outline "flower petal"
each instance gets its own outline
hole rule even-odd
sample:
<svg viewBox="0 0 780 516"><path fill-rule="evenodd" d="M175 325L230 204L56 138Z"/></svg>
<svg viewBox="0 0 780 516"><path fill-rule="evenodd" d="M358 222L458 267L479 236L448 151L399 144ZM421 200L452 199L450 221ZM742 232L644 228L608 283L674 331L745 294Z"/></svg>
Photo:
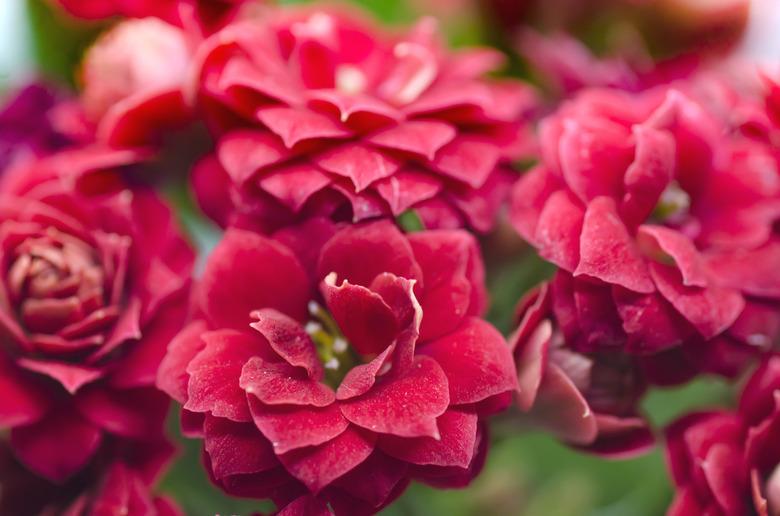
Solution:
<svg viewBox="0 0 780 516"><path fill-rule="evenodd" d="M709 339L723 332L736 321L745 306L745 301L742 295L737 291L732 289L719 287L709 287L705 288L685 286L678 271L670 267L655 263L650 263L650 270L660 293L695 327L703 337Z"/></svg>
<svg viewBox="0 0 780 516"><path fill-rule="evenodd" d="M434 359L442 369L447 377L450 403L454 405L477 403L498 394L514 391L517 387L517 380L510 348L499 332L488 323L476 318L469 318L455 332L420 347L419 352Z"/></svg>
<svg viewBox="0 0 780 516"><path fill-rule="evenodd" d="M244 329L252 322L250 316L253 311L265 308L273 308L293 318L304 321L310 294L308 278L300 264L288 249L269 239L252 232L236 229L229 229L210 256L196 295L202 308L210 321L217 327Z"/></svg>
<svg viewBox="0 0 780 516"><path fill-rule="evenodd" d="M61 483L81 469L95 453L101 443L101 433L98 428L80 417L77 412L66 406L57 411L49 413L44 419L30 425L17 427L11 431L11 445L18 458L33 472L53 482Z"/></svg>
<svg viewBox="0 0 780 516"><path fill-rule="evenodd" d="M251 416L247 405L245 392L240 386L239 381L243 367L253 356L265 356L270 360L274 355L261 335L231 330L219 330L206 333L201 336L206 345L187 366L186 371L190 376L188 387L188 396L184 408L193 412L209 412L213 415L239 422L251 422Z"/></svg>
<svg viewBox="0 0 780 516"><path fill-rule="evenodd" d="M341 402L340 407L343 414L352 423L375 432L391 434L403 437L418 437L427 436L436 438L440 436L436 420L448 407L449 399L447 379L442 369L432 358L420 357L411 369L400 376L393 376L376 383L371 390L362 396Z"/></svg>
<svg viewBox="0 0 780 516"><path fill-rule="evenodd" d="M633 291L643 293L651 293L655 291L655 287L648 271L647 267L627 229L618 216L614 201L607 197L598 197L589 203L585 215L580 241L580 261L573 275L578 276L584 275L602 280L607 283L616 284Z"/></svg>
<svg viewBox="0 0 780 516"><path fill-rule="evenodd" d="M209 456L213 473L218 479L234 475L258 473L276 467L279 463L270 444L252 423L238 423L222 418L206 416L204 426L204 447Z"/></svg>
<svg viewBox="0 0 780 516"><path fill-rule="evenodd" d="M246 393L254 396L263 403L269 405L310 405L318 407L324 407L334 402L336 398L332 389L318 380L309 378L299 369L285 362L268 362L256 356L249 359L243 367L240 379L240 386Z"/></svg>
<svg viewBox="0 0 780 516"><path fill-rule="evenodd" d="M389 455L413 464L451 467L468 468L474 455L477 435L477 415L471 412L449 409L436 420L442 437L438 440L430 437L402 438L395 436L382 436L378 444L379 448Z"/></svg>
<svg viewBox="0 0 780 516"><path fill-rule="evenodd" d="M375 437L370 433L361 431L353 427L349 427L339 435L326 443L313 447L300 448L286 453L279 456L279 460L292 475L305 484L310 491L316 494L338 478L352 470L368 458L374 448Z"/></svg>
<svg viewBox="0 0 780 516"><path fill-rule="evenodd" d="M249 404L252 417L256 426L271 443L276 454L281 455L295 449L323 444L327 442L344 432L349 425L348 421L343 417L336 404L332 404L325 407L279 406L270 406L264 405L252 396L248 396Z"/></svg>

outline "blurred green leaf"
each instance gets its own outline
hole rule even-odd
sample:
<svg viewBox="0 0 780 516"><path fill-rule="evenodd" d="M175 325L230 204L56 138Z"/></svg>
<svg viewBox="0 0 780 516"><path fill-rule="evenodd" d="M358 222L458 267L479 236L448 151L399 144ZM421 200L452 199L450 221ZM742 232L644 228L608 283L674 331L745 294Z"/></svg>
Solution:
<svg viewBox="0 0 780 516"><path fill-rule="evenodd" d="M51 2L40 0L27 0L27 8L32 34L33 51L40 71L44 76L72 85L76 82L77 72L85 50L94 40L103 28L107 27L105 23L83 23L69 17L53 7Z"/></svg>

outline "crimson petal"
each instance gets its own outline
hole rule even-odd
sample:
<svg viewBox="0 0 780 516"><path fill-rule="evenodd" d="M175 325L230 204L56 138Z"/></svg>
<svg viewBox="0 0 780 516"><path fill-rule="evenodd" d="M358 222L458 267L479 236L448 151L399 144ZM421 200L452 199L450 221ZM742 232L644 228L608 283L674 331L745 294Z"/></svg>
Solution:
<svg viewBox="0 0 780 516"><path fill-rule="evenodd" d="M279 460L292 475L305 484L308 489L315 494L329 485L335 480L352 470L368 458L374 448L375 437L371 434L359 431L353 427L349 427L339 435L327 442L315 447L310 447L293 450L279 456Z"/></svg>
<svg viewBox="0 0 780 516"><path fill-rule="evenodd" d="M498 394L513 391L517 388L517 380L510 348L499 332L488 323L476 318L469 318L455 332L425 345L420 349L420 353L429 356L435 360L445 373L449 387L450 404L457 405L476 403Z"/></svg>
<svg viewBox="0 0 780 516"><path fill-rule="evenodd" d="M375 384L371 390L362 396L341 402L340 406L343 414L352 423L375 432L391 434L403 437L441 437L435 419L445 412L449 404L448 383L443 370L433 359L426 357L419 357L413 367L401 376L393 376Z"/></svg>

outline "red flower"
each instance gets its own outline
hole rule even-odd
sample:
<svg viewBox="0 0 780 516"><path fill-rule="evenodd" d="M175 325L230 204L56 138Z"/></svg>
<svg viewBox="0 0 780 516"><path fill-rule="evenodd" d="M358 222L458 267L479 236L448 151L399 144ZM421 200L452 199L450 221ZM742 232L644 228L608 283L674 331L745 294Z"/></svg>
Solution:
<svg viewBox="0 0 780 516"><path fill-rule="evenodd" d="M172 459L174 450L169 442L162 440L151 443L118 441L102 448L98 457L84 470L64 484L53 484L32 474L14 459L11 450L4 446L0 447L0 512L17 516L34 516L61 514L71 516L99 516L120 514L130 516L177 516L181 513L172 501L164 497L153 494L152 489Z"/></svg>
<svg viewBox="0 0 780 516"><path fill-rule="evenodd" d="M204 438L205 461L214 482L233 495L274 499L280 506L302 497L296 504L330 503L337 513L375 512L401 493L412 478L438 486L464 486L480 469L488 443L481 417L505 406L516 382L508 346L497 331L477 317L485 307L482 263L475 240L466 232L443 230L402 235L388 220L339 229L324 219L314 219L301 226L282 230L270 238L240 229L229 229L209 259L195 298L201 315L172 342L158 374L158 385L183 405L184 430Z"/></svg>
<svg viewBox="0 0 780 516"><path fill-rule="evenodd" d="M57 154L19 170L5 188L0 206L0 331L3 343L0 361L0 427L10 428L10 444L19 458L33 471L53 481L63 481L86 464L108 434L137 439L159 439L167 405L165 397L154 388L155 372L170 339L180 330L186 311L186 297L193 254L177 231L171 212L153 193L143 189L128 191L117 174L105 169L126 164L130 153L81 150Z"/></svg>
<svg viewBox="0 0 780 516"><path fill-rule="evenodd" d="M199 51L198 91L201 106L218 140L216 153L195 169L194 186L204 210L223 225L235 219L268 231L312 213L357 221L415 210L429 229L469 226L481 231L489 230L506 191L510 162L522 153L524 120L534 102L530 89L518 82L485 78L484 74L496 68L503 59L495 51L475 50L450 53L441 46L434 21L427 18L401 37L388 35L366 22L337 12L318 10L275 11L264 19L229 26L208 40Z"/></svg>
<svg viewBox="0 0 780 516"><path fill-rule="evenodd" d="M601 455L612 457L628 457L645 452L654 445L654 438L647 423L637 410L638 402L645 390L646 384L637 359L619 352L581 353L572 348L565 335L565 325L573 322L561 308L568 300L560 300L562 277L557 277L551 284L546 284L531 293L521 303L519 313L522 318L518 329L510 340L518 370L518 405L532 424L543 428L570 444Z"/></svg>
<svg viewBox="0 0 780 516"><path fill-rule="evenodd" d="M685 416L670 426L667 431L667 457L677 491L676 497L669 511L669 516L693 516L701 514L732 516L746 516L752 514L767 516L777 514L780 509L780 416L778 397L780 386L780 356L771 356L766 358L744 387L737 413L718 412L698 413Z"/></svg>
<svg viewBox="0 0 780 516"><path fill-rule="evenodd" d="M190 108L184 98L182 86L192 59L191 47L196 43L181 29L155 18L146 18L121 22L99 38L86 54L81 71L83 91L79 101L70 108L72 118L81 117L86 133L114 146L136 146L155 142L165 136L165 132L185 125L191 117Z"/></svg>
<svg viewBox="0 0 780 516"><path fill-rule="evenodd" d="M780 176L772 151L760 141L737 134L740 121L729 118L736 110L719 111L727 105L725 99L709 97L671 87L635 94L604 90L588 90L543 123L541 130L543 164L522 177L514 189L512 219L517 230L547 259L569 273L587 292L580 292L575 284L570 311L580 324L567 326L582 333L573 343L580 351L619 346L629 352L650 354L682 344L708 341L710 349L765 349L777 338L779 327L777 302L780 297L780 275L776 266L780 257L780 243L773 234L773 224L780 214Z"/></svg>
<svg viewBox="0 0 780 516"><path fill-rule="evenodd" d="M89 20L97 20L117 16L137 18L156 17L179 26L195 28L209 33L236 16L239 6L248 0L54 0L67 12L76 17Z"/></svg>

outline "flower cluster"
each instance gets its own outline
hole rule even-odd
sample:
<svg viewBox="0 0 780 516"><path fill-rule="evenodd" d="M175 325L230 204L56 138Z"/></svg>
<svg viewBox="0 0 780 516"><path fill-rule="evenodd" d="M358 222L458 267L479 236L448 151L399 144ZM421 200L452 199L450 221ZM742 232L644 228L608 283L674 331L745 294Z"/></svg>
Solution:
<svg viewBox="0 0 780 516"><path fill-rule="evenodd" d="M174 400L181 434L202 444L202 476L227 496L273 502L279 515L376 514L402 496L412 481L443 489L467 487L485 466L491 443L490 421L500 416L502 429L540 429L575 449L618 460L646 452L660 439L642 405L646 392L711 374L732 382L756 366L735 409L689 413L668 427L664 437L677 494L670 515L780 515L780 420L777 403L780 384L780 83L765 75L729 77L739 65L703 66L689 55L661 64L619 56L602 61L572 37L522 30L518 46L560 91L551 96L501 72L504 55L493 49L448 49L433 18L393 32L341 7L280 7L259 0L57 0L65 11L84 20L121 19L95 38L76 72L78 93L29 85L0 108L0 514L178 516L180 508L155 488L176 455L164 423ZM517 288L491 307L486 283L501 284L516 251L541 257L556 269L526 293ZM560 10L560 2L494 3L483 6L527 16ZM218 236L202 236L203 219L183 192L187 187ZM202 261L179 227L179 218L198 234ZM561 18L564 27L584 12L575 9ZM629 2L603 0L600 5L623 9ZM538 99L565 97L547 110ZM528 245L506 244L507 235Z"/></svg>

